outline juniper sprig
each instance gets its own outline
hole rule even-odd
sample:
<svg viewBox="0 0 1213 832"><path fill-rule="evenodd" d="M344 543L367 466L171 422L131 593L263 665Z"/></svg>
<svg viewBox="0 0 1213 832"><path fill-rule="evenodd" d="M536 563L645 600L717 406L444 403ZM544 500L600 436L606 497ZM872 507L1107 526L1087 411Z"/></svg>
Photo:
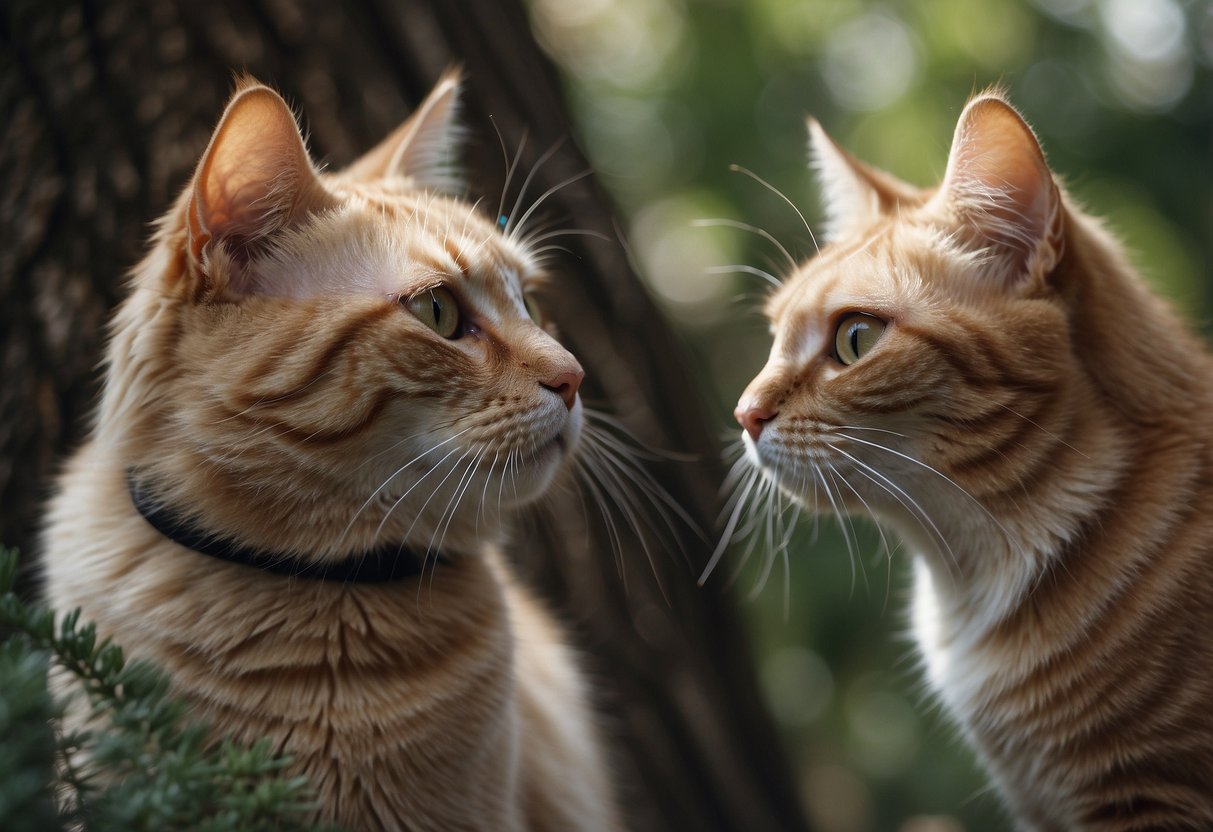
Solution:
<svg viewBox="0 0 1213 832"><path fill-rule="evenodd" d="M167 676L146 661L127 661L120 646L98 639L94 624L80 624L79 609L62 615L23 601L12 591L17 570L17 554L0 549L0 633L11 633L0 646L0 828L8 831L83 828L92 832L152 830L251 830L302 830L312 805L305 778L282 776L289 757L274 753L267 739L244 748L228 740L211 742L208 725L188 718L185 705L170 695ZM82 706L91 714L85 730L68 730L61 719L65 708ZM68 698L58 702L48 691L48 674L54 674L57 690L71 691Z"/></svg>

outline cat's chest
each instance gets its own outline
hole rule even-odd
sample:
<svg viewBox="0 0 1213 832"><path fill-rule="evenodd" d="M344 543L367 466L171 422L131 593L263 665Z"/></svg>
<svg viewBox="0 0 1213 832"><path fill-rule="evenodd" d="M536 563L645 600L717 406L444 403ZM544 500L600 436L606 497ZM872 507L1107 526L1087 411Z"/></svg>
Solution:
<svg viewBox="0 0 1213 832"><path fill-rule="evenodd" d="M956 622L949 619L942 607L929 574L921 563L917 562L911 610L911 627L921 658L926 679L935 693L955 716L962 713L973 699L975 691L969 690L980 676L984 663L982 657L974 655L972 649L957 640L954 634Z"/></svg>
<svg viewBox="0 0 1213 832"><path fill-rule="evenodd" d="M981 635L990 629L980 610L969 616L950 615L937 593L929 571L919 562L916 569L911 621L927 681L967 739L981 753L991 776L1022 819L1032 819L1023 829L1048 830L1071 828L1054 825L1059 805L1064 805L1072 789L1065 772L1054 767L1050 759L1041 759L1041 751L1050 745L1051 728L1009 702L1023 702L1024 681L1034 669L1030 651L1005 642L995 643Z"/></svg>
<svg viewBox="0 0 1213 832"><path fill-rule="evenodd" d="M232 734L250 742L264 737L293 756L292 772L306 776L320 799L319 819L358 829L392 828L396 819L411 818L419 828L457 828L471 817L492 818L498 828L511 829L513 804L508 800L516 767L518 736L512 714L511 651L503 628L457 634L449 621L427 626L403 626L397 619L406 609L423 621L412 594L400 608L346 601L318 606L307 615L278 626L259 627L250 621L247 632L224 651L214 642L209 656L197 649L170 669L178 690L220 734ZM460 785L475 782L476 793Z"/></svg>
<svg viewBox="0 0 1213 832"><path fill-rule="evenodd" d="M979 712L989 717L988 704L1000 685L1013 683L1011 678L1029 670L1019 666L1022 657L1004 644L994 645L982 636L992 625L980 609L964 615L953 613L938 592L930 570L919 558L915 563L915 575L911 614L911 624L928 683L965 730L971 732L978 727L974 722Z"/></svg>

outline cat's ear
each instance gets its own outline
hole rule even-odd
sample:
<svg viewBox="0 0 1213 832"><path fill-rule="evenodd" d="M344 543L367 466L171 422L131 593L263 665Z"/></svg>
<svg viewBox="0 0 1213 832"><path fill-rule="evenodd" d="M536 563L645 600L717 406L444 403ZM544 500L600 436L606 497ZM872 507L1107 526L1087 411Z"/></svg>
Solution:
<svg viewBox="0 0 1213 832"><path fill-rule="evenodd" d="M277 232L334 202L317 178L293 114L279 95L267 87L245 79L231 99L194 174L186 207L186 220L189 237L189 255L199 264L225 258L228 269L212 269L212 279L227 279L223 289L243 293L244 267Z"/></svg>
<svg viewBox="0 0 1213 832"><path fill-rule="evenodd" d="M412 185L451 193L460 192L464 188L457 161L463 133L457 118L461 83L458 72L452 70L444 74L427 97L407 119L381 142L344 170L340 175L356 181L369 182L390 178L407 178Z"/></svg>
<svg viewBox="0 0 1213 832"><path fill-rule="evenodd" d="M1023 119L997 92L980 95L967 105L957 125L943 186L937 197L945 201L971 245L988 254L994 274L1008 282L1046 276L1060 259L1064 247L1063 214L1060 194L1036 137Z"/></svg>
<svg viewBox="0 0 1213 832"><path fill-rule="evenodd" d="M816 119L810 116L807 120L811 164L815 170L821 191L825 220L822 234L824 241L832 241L869 224L881 216L893 213L899 205L922 203L922 191L858 160L841 148L829 137Z"/></svg>

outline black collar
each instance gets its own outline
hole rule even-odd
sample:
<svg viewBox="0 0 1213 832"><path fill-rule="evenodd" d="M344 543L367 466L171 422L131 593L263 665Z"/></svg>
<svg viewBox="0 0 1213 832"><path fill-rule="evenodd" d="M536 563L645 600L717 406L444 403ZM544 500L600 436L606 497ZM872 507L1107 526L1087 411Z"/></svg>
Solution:
<svg viewBox="0 0 1213 832"><path fill-rule="evenodd" d="M203 530L156 500L137 480L133 471L128 470L127 477L129 495L136 510L156 530L177 544L201 554L264 571L291 577L347 583L384 583L416 577L421 574L428 560L431 564L448 559L440 553L420 553L402 544L391 543L365 552L353 554L338 562L317 562L307 560L298 553L270 551L254 548Z"/></svg>

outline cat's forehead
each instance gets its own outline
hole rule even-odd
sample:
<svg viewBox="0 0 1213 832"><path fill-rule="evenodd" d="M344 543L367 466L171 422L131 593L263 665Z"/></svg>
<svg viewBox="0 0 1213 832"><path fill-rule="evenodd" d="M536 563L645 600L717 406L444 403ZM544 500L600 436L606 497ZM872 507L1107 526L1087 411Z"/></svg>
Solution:
<svg viewBox="0 0 1213 832"><path fill-rule="evenodd" d="M950 244L936 228L920 224L890 223L866 235L833 243L823 248L818 255L801 265L768 300L764 312L774 325L779 326L784 320L808 313L827 316L847 311L862 311L888 314L926 300L946 285Z"/></svg>
<svg viewBox="0 0 1213 832"><path fill-rule="evenodd" d="M401 238L410 268L398 276L402 282L400 293L409 293L418 289L417 281L456 285L465 295L479 297L486 313L491 306L503 305L524 310L523 292L540 279L540 271L527 248L503 232L473 206L456 200L440 199L407 209L391 223L387 233Z"/></svg>
<svg viewBox="0 0 1213 832"><path fill-rule="evenodd" d="M400 195L362 190L345 192L343 204L291 235L263 267L269 284L292 287L289 294L300 296L323 294L365 294L403 297L437 285L449 285L485 306L523 307L523 290L540 279L540 270L526 247L505 235L473 205L450 198L429 194Z"/></svg>
<svg viewBox="0 0 1213 832"><path fill-rule="evenodd" d="M816 256L800 265L769 298L765 308L766 315L774 324L793 316L845 303L845 298L858 294L863 295L876 290L888 281L890 273L895 269L895 260L879 235L849 244L832 244L822 249Z"/></svg>

